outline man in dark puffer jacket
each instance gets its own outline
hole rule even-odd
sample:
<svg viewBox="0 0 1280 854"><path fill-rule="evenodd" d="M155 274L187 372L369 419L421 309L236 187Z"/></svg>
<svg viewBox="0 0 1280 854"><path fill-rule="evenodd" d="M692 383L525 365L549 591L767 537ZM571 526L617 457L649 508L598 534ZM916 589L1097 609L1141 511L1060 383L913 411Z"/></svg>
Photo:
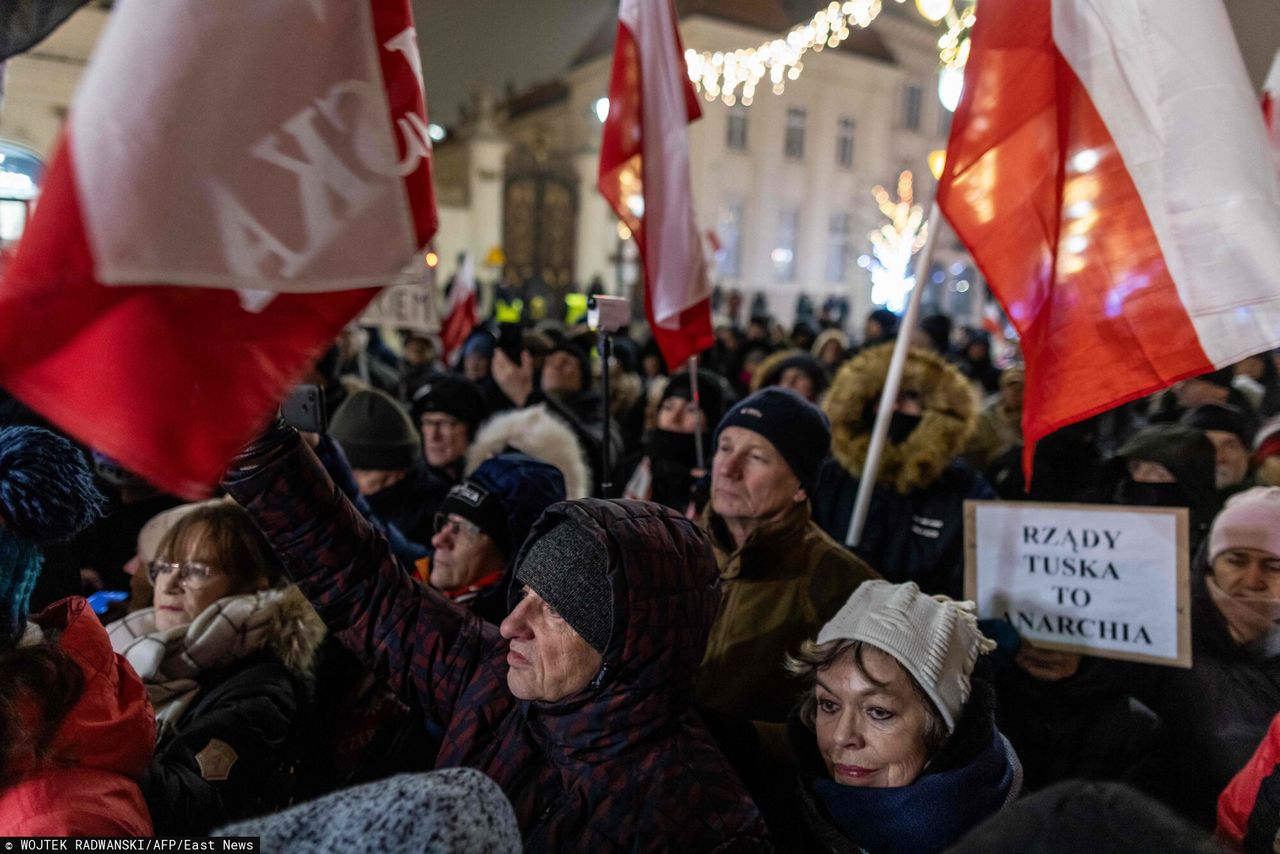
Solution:
<svg viewBox="0 0 1280 854"><path fill-rule="evenodd" d="M385 544L334 487L311 453L288 428L278 425L241 455L224 485L252 514L297 582L339 640L444 734L436 766L473 766L495 779L512 801L528 851L727 851L770 850L758 812L690 706L693 683L717 605L716 566L709 542L694 524L653 503L576 501L554 504L537 523L516 561L516 581L525 596L499 631L399 571ZM577 546L573 551L538 546L543 537ZM564 660L588 665L565 674ZM593 560L569 560L585 553Z"/></svg>

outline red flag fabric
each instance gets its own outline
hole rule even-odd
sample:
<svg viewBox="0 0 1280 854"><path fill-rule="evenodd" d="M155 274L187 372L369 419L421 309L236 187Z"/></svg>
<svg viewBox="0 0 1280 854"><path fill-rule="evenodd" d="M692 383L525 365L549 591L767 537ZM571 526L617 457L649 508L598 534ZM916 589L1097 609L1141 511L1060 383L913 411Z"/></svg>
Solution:
<svg viewBox="0 0 1280 854"><path fill-rule="evenodd" d="M66 129L48 170L39 204L0 286L0 384L63 429L167 491L193 499L209 494L230 456L260 428L286 390L353 316L423 247L437 227L419 58L408 0L316 0L290 4L189 0L118 2L71 106Z"/></svg>
<svg viewBox="0 0 1280 854"><path fill-rule="evenodd" d="M621 0L609 92L609 111L604 124L599 171L599 189L621 220L629 227L642 257L646 314L658 345L672 370L714 342L710 311L710 289L700 233L695 221L685 126L702 115L688 76L672 0Z"/></svg>
<svg viewBox="0 0 1280 854"><path fill-rule="evenodd" d="M450 364L454 355L461 347L477 324L477 308L474 260L467 253L457 273L450 293L445 319L442 325L441 336L445 362Z"/></svg>
<svg viewBox="0 0 1280 854"><path fill-rule="evenodd" d="M1023 422L1027 473L1037 440L1063 426L1280 344L1280 204L1257 105L1222 5L1208 0L1142 0L1104 5L1089 0L983 0L974 27L964 89L953 123L937 200L1020 334L1026 369Z"/></svg>

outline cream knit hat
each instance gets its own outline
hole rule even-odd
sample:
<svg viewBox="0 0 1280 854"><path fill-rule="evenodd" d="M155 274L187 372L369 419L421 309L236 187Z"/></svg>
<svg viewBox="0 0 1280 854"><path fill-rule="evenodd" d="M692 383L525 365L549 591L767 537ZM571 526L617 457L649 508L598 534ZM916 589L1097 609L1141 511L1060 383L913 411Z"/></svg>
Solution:
<svg viewBox="0 0 1280 854"><path fill-rule="evenodd" d="M975 603L923 594L915 583L894 584L883 580L863 581L835 616L818 632L817 643L847 639L865 642L893 656L915 679L938 708L950 733L954 731L957 719L970 694L970 677L979 654L990 652L997 644L983 635L977 627Z"/></svg>

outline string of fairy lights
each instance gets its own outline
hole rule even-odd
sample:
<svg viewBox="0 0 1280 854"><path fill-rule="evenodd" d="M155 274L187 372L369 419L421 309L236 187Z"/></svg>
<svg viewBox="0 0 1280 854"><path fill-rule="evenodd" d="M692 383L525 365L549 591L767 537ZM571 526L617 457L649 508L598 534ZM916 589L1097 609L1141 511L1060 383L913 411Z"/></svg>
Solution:
<svg viewBox="0 0 1280 854"><path fill-rule="evenodd" d="M837 47L852 35L855 29L868 27L883 10L882 0L835 0L819 10L807 21L793 27L786 35L766 41L756 46L730 51L712 51L685 50L689 76L695 87L708 101L720 100L728 106L752 104L759 88L767 85L774 95L784 94L787 82L797 80L803 71L805 55ZM975 0L914 0L919 13L931 22L947 27L937 42L944 77L958 82L969 52L969 31L973 24Z"/></svg>

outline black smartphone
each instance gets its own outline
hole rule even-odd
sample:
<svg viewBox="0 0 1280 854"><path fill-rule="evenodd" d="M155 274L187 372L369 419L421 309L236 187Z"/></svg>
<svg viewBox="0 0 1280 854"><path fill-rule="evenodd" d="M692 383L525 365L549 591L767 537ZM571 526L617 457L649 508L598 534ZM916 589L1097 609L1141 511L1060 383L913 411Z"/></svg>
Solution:
<svg viewBox="0 0 1280 854"><path fill-rule="evenodd" d="M498 346L513 363L518 366L521 362L521 354L524 349L523 332L522 325L518 323L504 322L499 325L499 333Z"/></svg>
<svg viewBox="0 0 1280 854"><path fill-rule="evenodd" d="M327 426L327 415L323 388L313 384L301 384L294 387L282 403L281 412L285 422L299 431L317 433L324 433Z"/></svg>

